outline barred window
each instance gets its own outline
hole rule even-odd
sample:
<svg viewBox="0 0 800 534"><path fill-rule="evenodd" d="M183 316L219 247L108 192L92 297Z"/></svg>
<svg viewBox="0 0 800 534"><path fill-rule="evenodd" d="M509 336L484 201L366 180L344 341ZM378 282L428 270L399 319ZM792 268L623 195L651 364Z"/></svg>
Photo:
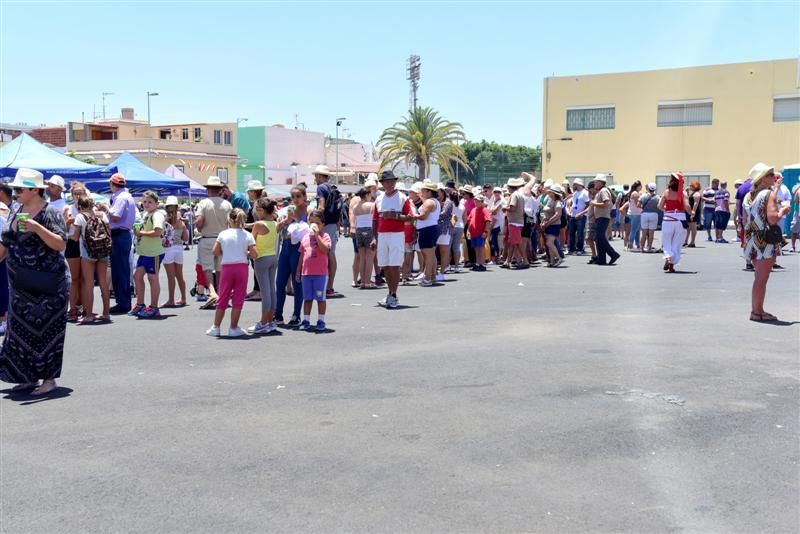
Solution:
<svg viewBox="0 0 800 534"><path fill-rule="evenodd" d="M773 118L773 122L796 121L800 121L800 95L792 95L788 96L778 96L774 97Z"/></svg>
<svg viewBox="0 0 800 534"><path fill-rule="evenodd" d="M567 130L582 130L611 129L615 129L615 107L611 106L605 106L603 107L595 107L567 109Z"/></svg>
<svg viewBox="0 0 800 534"><path fill-rule="evenodd" d="M712 124L713 103L709 100L707 101L691 101L663 102L658 104L658 114L657 123L658 127L687 126L708 125Z"/></svg>

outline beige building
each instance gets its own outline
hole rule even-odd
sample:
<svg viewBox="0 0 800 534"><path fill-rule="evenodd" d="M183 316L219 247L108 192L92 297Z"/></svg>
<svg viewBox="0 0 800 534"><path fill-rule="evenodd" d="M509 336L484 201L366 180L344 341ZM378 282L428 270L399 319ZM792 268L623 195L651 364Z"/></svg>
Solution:
<svg viewBox="0 0 800 534"><path fill-rule="evenodd" d="M197 123L148 126L147 121L135 120L133 108L123 108L120 119L108 119L93 123L69 122L66 128L67 149L83 157L93 157L99 164L110 163L124 151L128 151L150 167L162 172L173 164L202 185L210 175L217 175L234 189L237 187L237 123Z"/></svg>
<svg viewBox="0 0 800 534"><path fill-rule="evenodd" d="M800 162L800 62L797 58L780 60L613 74L549 77L544 79L543 177L558 180L608 173L616 184L656 181L661 190L670 172L680 170L689 177L699 179L704 185L713 177L730 182L745 177L754 163L762 161L779 168Z"/></svg>

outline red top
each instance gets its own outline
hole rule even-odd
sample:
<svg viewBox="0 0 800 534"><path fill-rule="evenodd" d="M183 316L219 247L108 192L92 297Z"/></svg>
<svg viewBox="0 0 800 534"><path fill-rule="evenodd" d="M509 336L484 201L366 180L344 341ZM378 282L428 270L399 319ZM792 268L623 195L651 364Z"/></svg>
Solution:
<svg viewBox="0 0 800 534"><path fill-rule="evenodd" d="M681 194L678 199L673 200L665 199L664 209L666 212L673 211L684 211L683 201L682 194Z"/></svg>
<svg viewBox="0 0 800 534"><path fill-rule="evenodd" d="M378 222L378 233L391 233L404 232L405 228L404 222L396 219L388 219L384 218L384 213L402 213L406 215L411 215L412 211L410 203L407 197L397 190L393 195L388 196L383 193L380 194L375 203L375 208L373 211L373 220Z"/></svg>
<svg viewBox="0 0 800 534"><path fill-rule="evenodd" d="M492 216L490 212L487 208L482 208L478 209L477 206L468 214L468 228L471 237L481 237L486 230L486 222L492 220Z"/></svg>

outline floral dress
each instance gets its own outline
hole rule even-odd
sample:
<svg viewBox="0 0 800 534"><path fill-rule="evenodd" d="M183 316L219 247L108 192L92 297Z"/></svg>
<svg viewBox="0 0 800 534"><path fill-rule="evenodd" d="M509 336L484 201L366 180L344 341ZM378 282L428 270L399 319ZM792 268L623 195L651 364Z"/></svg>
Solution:
<svg viewBox="0 0 800 534"><path fill-rule="evenodd" d="M61 373L71 279L66 261L63 254L50 248L37 236L31 232L21 232L9 226L2 234L2 244L7 249L6 260L8 272L10 300L7 329L0 355L0 381L20 384L58 378ZM17 287L16 280L21 268L32 269L46 273L55 273L56 285L45 293L29 293ZM66 240L65 224L59 209L46 205L33 219L53 233Z"/></svg>
<svg viewBox="0 0 800 534"><path fill-rule="evenodd" d="M770 192L769 188L758 193L755 199L748 208L748 223L745 229L745 243L743 255L748 261L756 260L769 259L776 256L776 245L765 242L764 234L769 225L767 217L767 208Z"/></svg>

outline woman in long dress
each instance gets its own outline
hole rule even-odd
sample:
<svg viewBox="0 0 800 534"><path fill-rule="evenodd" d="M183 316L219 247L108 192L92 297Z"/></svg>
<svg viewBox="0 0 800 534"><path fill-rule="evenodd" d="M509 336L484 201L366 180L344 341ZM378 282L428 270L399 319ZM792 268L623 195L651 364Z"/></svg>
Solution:
<svg viewBox="0 0 800 534"><path fill-rule="evenodd" d="M63 253L66 247L66 232L64 220L59 210L47 204L44 195L45 187L42 174L32 169L20 169L11 185L15 189L17 200L22 206L11 215L8 229L3 233L0 248L0 259L5 258L8 265L10 303L8 327L0 355L0 381L18 384L13 390L32 390L34 395L46 394L56 388L56 380L61 373L71 279Z"/></svg>
<svg viewBox="0 0 800 534"><path fill-rule="evenodd" d="M749 173L752 180L751 190L748 196L749 205L746 212L744 258L754 265L755 275L752 288L750 320L759 322L768 321L776 321L777 317L764 311L764 303L767 283L779 249L779 245L767 242L765 234L769 226L777 223L780 218L789 213L790 207L777 208L776 193L771 189L775 182L774 168L762 163L757 163Z"/></svg>
<svg viewBox="0 0 800 534"><path fill-rule="evenodd" d="M674 266L680 264L681 250L687 231L683 224L688 221L688 212L689 208L688 196L684 190L682 173L671 173L668 186L662 195L658 205L659 210L665 212L662 224L662 243L665 261L663 270L671 273L675 272Z"/></svg>

